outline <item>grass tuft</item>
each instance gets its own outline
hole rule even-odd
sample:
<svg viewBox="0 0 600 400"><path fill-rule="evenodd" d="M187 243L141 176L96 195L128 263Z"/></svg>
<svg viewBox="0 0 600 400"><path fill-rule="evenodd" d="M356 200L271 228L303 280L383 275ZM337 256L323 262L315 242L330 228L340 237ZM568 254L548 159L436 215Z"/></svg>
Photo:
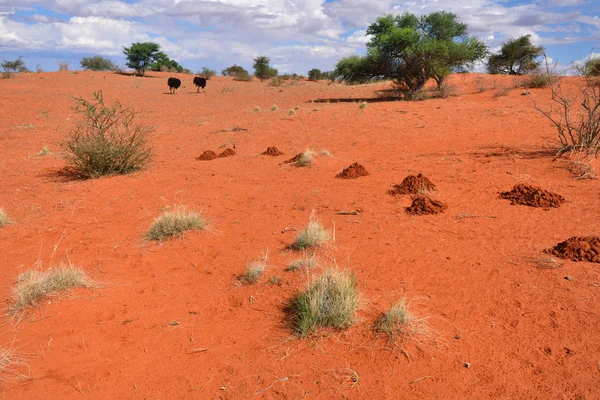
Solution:
<svg viewBox="0 0 600 400"><path fill-rule="evenodd" d="M9 347L4 347L0 348L0 382L3 382L11 378L21 379L22 378L26 378L27 376L17 371L17 367L26 365L24 359L16 354L14 349L12 345Z"/></svg>
<svg viewBox="0 0 600 400"><path fill-rule="evenodd" d="M268 251L263 258L252 261L247 267L246 271L240 275L239 280L242 284L248 285L257 283L263 275L265 270L267 266L268 258Z"/></svg>
<svg viewBox="0 0 600 400"><path fill-rule="evenodd" d="M52 154L52 153L47 146L43 146L43 147L39 152L34 155L40 157L46 156Z"/></svg>
<svg viewBox="0 0 600 400"><path fill-rule="evenodd" d="M287 269L289 271L303 270L307 270L312 269L318 266L318 262L314 253L310 255L304 253L303 257L297 259L291 262Z"/></svg>
<svg viewBox="0 0 600 400"><path fill-rule="evenodd" d="M300 156L300 157L296 163L297 166L301 166L304 167L308 166L312 166L313 162L313 158L314 152L311 150L306 149Z"/></svg>
<svg viewBox="0 0 600 400"><path fill-rule="evenodd" d="M2 208L0 208L0 227L2 227L11 223L11 221L8 216Z"/></svg>
<svg viewBox="0 0 600 400"><path fill-rule="evenodd" d="M365 102L361 102L359 106L359 109L364 109L366 108L368 104Z"/></svg>
<svg viewBox="0 0 600 400"><path fill-rule="evenodd" d="M256 106L255 106L253 110L255 112L259 112L261 111L260 107Z"/></svg>
<svg viewBox="0 0 600 400"><path fill-rule="evenodd" d="M277 105L273 105L271 109L271 111L277 111L278 109Z"/></svg>
<svg viewBox="0 0 600 400"><path fill-rule="evenodd" d="M406 303L406 299L403 299L393 305L388 312L382 314L376 321L373 328L378 332L387 334L391 340L400 336L428 335L430 331L429 326L425 318L416 317L412 312L410 312Z"/></svg>
<svg viewBox="0 0 600 400"><path fill-rule="evenodd" d="M185 231L194 230L202 230L206 227L207 223L205 219L195 212L188 212L186 208L187 207L179 206L170 211L166 211L154 221L150 228L145 235L146 239L149 240L161 241L167 238L179 236L183 235Z"/></svg>
<svg viewBox="0 0 600 400"><path fill-rule="evenodd" d="M325 229L322 225L319 220L314 217L314 211L311 215L309 222L306 229L298 234L295 242L292 247L296 249L304 249L323 246L322 245L330 239L330 232Z"/></svg>
<svg viewBox="0 0 600 400"><path fill-rule="evenodd" d="M13 290L13 301L9 308L9 314L15 319L20 319L27 311L40 305L45 299L56 296L61 292L75 287L92 288L97 287L97 284L82 270L71 265L61 265L56 268L43 272L35 270L31 270L21 274L18 278L16 287Z"/></svg>
<svg viewBox="0 0 600 400"><path fill-rule="evenodd" d="M357 288L355 275L351 272L332 268L326 270L319 276L313 279L303 292L299 293L288 305L288 310L292 317L292 325L295 331L302 337L306 337L317 327L332 327L336 329L342 329L351 326L354 321L354 315L359 306L359 295Z"/></svg>
<svg viewBox="0 0 600 400"><path fill-rule="evenodd" d="M289 111L288 114L290 116L291 116L295 115L295 111L293 109Z"/></svg>

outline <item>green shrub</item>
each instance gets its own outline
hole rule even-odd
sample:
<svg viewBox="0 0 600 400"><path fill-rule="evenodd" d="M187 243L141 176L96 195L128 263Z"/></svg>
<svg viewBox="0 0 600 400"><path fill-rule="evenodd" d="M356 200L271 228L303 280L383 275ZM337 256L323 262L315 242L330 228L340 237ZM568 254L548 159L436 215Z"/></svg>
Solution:
<svg viewBox="0 0 600 400"><path fill-rule="evenodd" d="M330 232L323 228L323 227L319 220L315 217L313 212L311 215L309 222L306 229L298 234L296 241L292 247L296 249L304 249L323 246L322 245L330 239Z"/></svg>
<svg viewBox="0 0 600 400"><path fill-rule="evenodd" d="M312 280L305 290L292 299L288 307L292 320L292 325L295 331L302 337L306 337L317 327L332 327L336 329L342 329L351 326L354 320L354 315L359 305L359 295L357 291L355 275L347 271L340 271L332 268L324 270L322 274Z"/></svg>
<svg viewBox="0 0 600 400"><path fill-rule="evenodd" d="M95 57L83 58L80 62L82 68L87 70L98 71L115 71L119 70L119 66L114 63L110 60L101 56L93 56Z"/></svg>
<svg viewBox="0 0 600 400"><path fill-rule="evenodd" d="M67 168L74 174L84 179L95 178L107 175L128 174L139 170L145 167L151 159L153 152L147 141L150 128L137 123L138 112L130 107L125 107L117 100L110 108L104 104L103 96L101 90L93 94L95 102L89 102L82 98L75 98L76 104L75 111L84 117L60 144L66 153Z"/></svg>

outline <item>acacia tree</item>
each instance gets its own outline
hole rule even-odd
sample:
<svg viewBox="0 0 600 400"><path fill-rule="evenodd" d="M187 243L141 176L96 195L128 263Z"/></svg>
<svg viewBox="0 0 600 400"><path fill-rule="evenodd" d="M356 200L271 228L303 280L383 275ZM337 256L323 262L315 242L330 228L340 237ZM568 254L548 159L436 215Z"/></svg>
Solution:
<svg viewBox="0 0 600 400"><path fill-rule="evenodd" d="M82 58L80 62L82 68L87 70L98 71L115 71L119 69L118 65L117 65L110 60L101 56L93 56L95 57Z"/></svg>
<svg viewBox="0 0 600 400"><path fill-rule="evenodd" d="M541 46L534 46L531 42L531 35L525 35L518 38L510 40L502 45L500 53L491 55L488 60L487 67L489 73L494 74L522 75L535 70L539 68L540 64L536 59L544 54L544 48Z"/></svg>
<svg viewBox="0 0 600 400"><path fill-rule="evenodd" d="M367 46L367 56L353 56L342 59L336 66L337 75L348 81L361 82L371 79L392 79L405 89L408 97L412 97L416 92L420 91L429 79L434 79L439 87L452 71L462 70L473 67L476 61L481 61L487 54L487 47L480 39L468 36L466 24L460 22L455 14L447 12L435 12L428 15L418 16L408 13L396 16L389 14L381 16L368 27L366 34L372 37Z"/></svg>
<svg viewBox="0 0 600 400"><path fill-rule="evenodd" d="M260 56L255 58L253 67L255 71L254 75L263 81L264 79L268 79L272 77L277 76L278 71L270 66L270 59L265 56Z"/></svg>
<svg viewBox="0 0 600 400"><path fill-rule="evenodd" d="M152 42L138 42L133 44L129 47L123 47L123 53L126 55L127 61L126 65L130 68L135 69L139 75L145 76L145 72L149 67L151 63L155 61L157 56L160 51L160 45Z"/></svg>

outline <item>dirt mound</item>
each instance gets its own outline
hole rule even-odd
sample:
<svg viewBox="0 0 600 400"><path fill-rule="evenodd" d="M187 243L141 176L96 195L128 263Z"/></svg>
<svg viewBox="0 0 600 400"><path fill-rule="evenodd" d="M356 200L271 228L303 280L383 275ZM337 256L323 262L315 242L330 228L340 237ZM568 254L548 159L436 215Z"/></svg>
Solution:
<svg viewBox="0 0 600 400"><path fill-rule="evenodd" d="M269 146L265 152L261 153L262 155L277 156L283 155L283 151L282 153L277 147L273 146L270 147Z"/></svg>
<svg viewBox="0 0 600 400"><path fill-rule="evenodd" d="M294 156L294 157L283 162L283 164L287 164L294 163L299 161L302 155L302 153L298 153L298 154Z"/></svg>
<svg viewBox="0 0 600 400"><path fill-rule="evenodd" d="M501 197L508 200L511 200L511 204L520 204L535 207L539 207L547 209L552 207L557 208L566 200L563 197L557 194L549 192L540 188L524 184L518 184L510 191L500 193Z"/></svg>
<svg viewBox="0 0 600 400"><path fill-rule="evenodd" d="M447 205L440 201L432 199L426 196L418 196L413 199L411 206L405 209L406 213L413 215L425 215L436 214L441 213L447 209Z"/></svg>
<svg viewBox="0 0 600 400"><path fill-rule="evenodd" d="M394 185L392 189L388 190L388 194L395 196L410 194L419 194L425 191L432 191L436 190L436 186L426 177L420 172L417 176L413 175L406 176L400 185Z"/></svg>
<svg viewBox="0 0 600 400"><path fill-rule="evenodd" d="M360 177L369 175L365 167L357 163L354 163L337 174L335 178L348 179L355 179Z"/></svg>
<svg viewBox="0 0 600 400"><path fill-rule="evenodd" d="M564 241L559 243L553 248L546 250L546 252L560 258L567 259L574 261L587 261L596 263L600 263L600 237L596 236L588 236L586 237L572 237Z"/></svg>
<svg viewBox="0 0 600 400"><path fill-rule="evenodd" d="M196 160L205 161L209 161L218 158L218 156L215 152L210 150L205 150L200 156L196 158Z"/></svg>
<svg viewBox="0 0 600 400"><path fill-rule="evenodd" d="M235 155L237 153L232 149L226 149L217 157L221 158L228 157Z"/></svg>

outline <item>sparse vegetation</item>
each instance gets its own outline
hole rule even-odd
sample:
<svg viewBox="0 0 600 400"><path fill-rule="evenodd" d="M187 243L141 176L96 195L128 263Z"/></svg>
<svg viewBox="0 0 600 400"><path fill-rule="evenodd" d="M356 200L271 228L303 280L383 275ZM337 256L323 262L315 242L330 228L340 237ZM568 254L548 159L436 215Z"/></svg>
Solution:
<svg viewBox="0 0 600 400"><path fill-rule="evenodd" d="M364 109L366 108L368 104L365 102L361 102L359 106L359 109Z"/></svg>
<svg viewBox="0 0 600 400"><path fill-rule="evenodd" d="M80 61L81 67L86 70L99 71L116 71L120 69L119 66L114 63L110 60L104 57L100 56L93 56L95 57L84 58Z"/></svg>
<svg viewBox="0 0 600 400"><path fill-rule="evenodd" d="M57 267L44 272L35 270L31 270L21 274L17 280L17 284L13 290L12 301L9 307L9 315L15 319L21 319L28 311L42 303L45 299L55 296L64 291L73 288L81 287L86 288L93 288L98 285L88 277L84 271L71 265L61 265Z"/></svg>
<svg viewBox="0 0 600 400"><path fill-rule="evenodd" d="M408 310L408 306L405 299L402 300L394 304L389 311L382 313L375 323L374 328L377 332L384 333L388 335L390 339L394 339L399 336L427 335L430 329L426 319L417 317L413 313Z"/></svg>
<svg viewBox="0 0 600 400"><path fill-rule="evenodd" d="M203 67L201 71L200 70L199 75L201 75L207 80L208 80L214 76L216 75L216 71L208 68L207 67Z"/></svg>
<svg viewBox="0 0 600 400"><path fill-rule="evenodd" d="M305 270L314 269L318 264L316 256L314 253L310 254L305 253L302 257L295 260L290 263L287 269L288 271Z"/></svg>
<svg viewBox="0 0 600 400"><path fill-rule="evenodd" d="M298 249L305 249L317 247L320 247L326 242L330 239L330 232L325 229L324 228L321 223L314 215L314 210L309 220L309 222L305 230L299 233L293 246L293 248Z"/></svg>
<svg viewBox="0 0 600 400"><path fill-rule="evenodd" d="M582 74L586 76L591 76L596 77L600 76L600 57L594 57L596 58L591 58L587 61L583 67Z"/></svg>
<svg viewBox="0 0 600 400"><path fill-rule="evenodd" d="M292 116L295 115L295 111L293 109L288 112L288 116Z"/></svg>
<svg viewBox="0 0 600 400"><path fill-rule="evenodd" d="M10 348L5 346L0 348L0 382L4 381L11 378L25 378L26 376L19 372L18 372L17 368L25 365L24 359L16 354L15 351L11 344Z"/></svg>
<svg viewBox="0 0 600 400"><path fill-rule="evenodd" d="M2 208L0 208L0 228L5 226L12 222L11 221L8 216Z"/></svg>
<svg viewBox="0 0 600 400"><path fill-rule="evenodd" d="M149 162L153 153L152 149L148 144L148 135L151 129L146 126L137 123L138 112L130 107L124 107L118 100L110 107L104 104L102 90L93 94L95 101L90 102L82 98L75 98L76 105L74 110L84 117L60 144L67 153L65 157L68 165L69 172L83 179L96 178L107 175L128 174L144 168Z"/></svg>
<svg viewBox="0 0 600 400"><path fill-rule="evenodd" d="M18 57L17 60L12 61L8 61L4 60L3 61L0 65L4 70L4 72L8 74L13 73L22 73L29 72L29 71L21 57Z"/></svg>
<svg viewBox="0 0 600 400"><path fill-rule="evenodd" d="M66 62L59 62L59 71L68 71L69 69L69 64Z"/></svg>
<svg viewBox="0 0 600 400"><path fill-rule="evenodd" d="M285 81L283 78L279 77L273 77L269 82L268 86L277 87L281 87L281 86L285 85Z"/></svg>
<svg viewBox="0 0 600 400"><path fill-rule="evenodd" d="M311 150L306 149L303 153L302 152L296 163L297 166L304 167L312 166L313 162L313 158L314 152Z"/></svg>
<svg viewBox="0 0 600 400"><path fill-rule="evenodd" d="M39 157L47 156L48 155L52 154L52 153L47 146L43 146L41 150L37 153L35 155Z"/></svg>
<svg viewBox="0 0 600 400"><path fill-rule="evenodd" d="M277 111L278 109L277 105L273 105L270 110L271 111Z"/></svg>
<svg viewBox="0 0 600 400"><path fill-rule="evenodd" d="M596 157L600 151L600 86L595 86L591 81L592 77L586 76L584 85L579 86L576 90L562 87L560 79L552 79L550 85L552 106L548 107L541 106L529 95L533 103L533 107L548 119L557 128L559 149L556 156L569 152L582 153Z"/></svg>
<svg viewBox="0 0 600 400"><path fill-rule="evenodd" d="M337 329L342 329L351 326L354 321L354 315L359 306L359 294L357 290L355 275L351 272L331 268L323 271L321 275L313 279L303 292L299 293L287 306L292 319L292 326L301 337L306 337L317 327L331 327Z"/></svg>
<svg viewBox="0 0 600 400"><path fill-rule="evenodd" d="M240 275L239 279L242 284L254 284L258 282L263 275L268 263L268 251L264 257L253 261L248 265L246 271Z"/></svg>
<svg viewBox="0 0 600 400"><path fill-rule="evenodd" d="M167 211L157 218L155 220L145 235L147 240L160 241L170 238L183 236L186 231L197 230L203 230L207 225L206 220L196 212L189 212L186 207L181 206L177 206L172 209L174 210Z"/></svg>

